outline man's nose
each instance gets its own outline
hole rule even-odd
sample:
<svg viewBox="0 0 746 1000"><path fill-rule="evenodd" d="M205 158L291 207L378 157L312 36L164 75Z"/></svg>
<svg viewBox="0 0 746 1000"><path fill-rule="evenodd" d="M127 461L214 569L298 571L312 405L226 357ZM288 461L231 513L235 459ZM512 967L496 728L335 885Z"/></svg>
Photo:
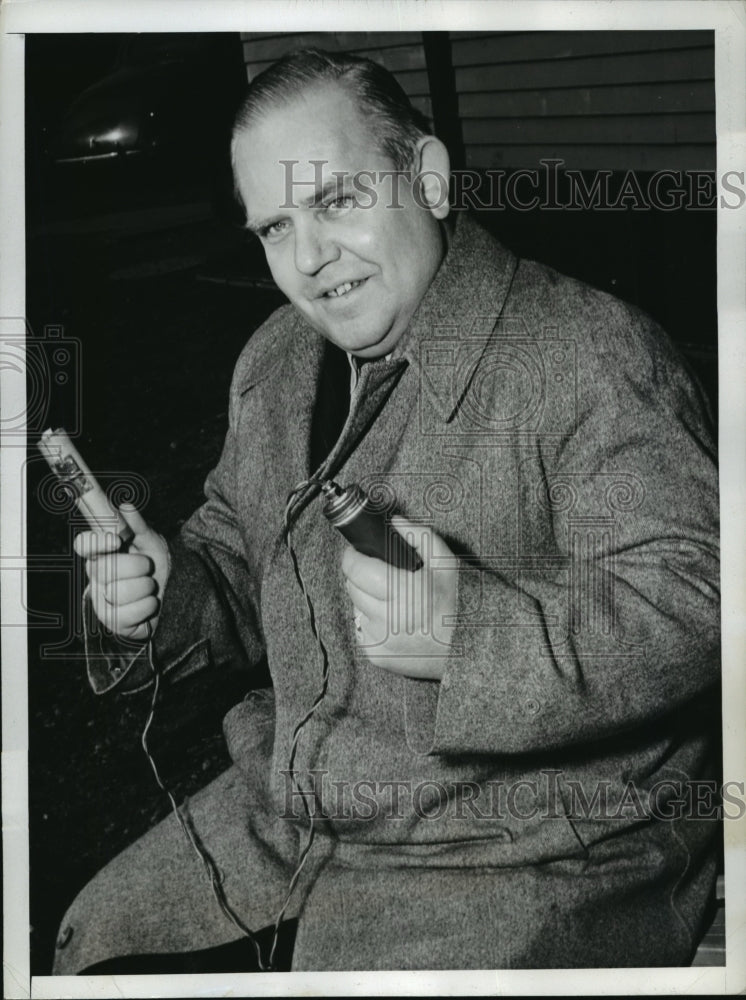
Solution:
<svg viewBox="0 0 746 1000"><path fill-rule="evenodd" d="M308 275L313 275L326 264L338 258L339 254L339 248L329 233L318 220L311 218L298 223L295 228L295 265L299 272Z"/></svg>

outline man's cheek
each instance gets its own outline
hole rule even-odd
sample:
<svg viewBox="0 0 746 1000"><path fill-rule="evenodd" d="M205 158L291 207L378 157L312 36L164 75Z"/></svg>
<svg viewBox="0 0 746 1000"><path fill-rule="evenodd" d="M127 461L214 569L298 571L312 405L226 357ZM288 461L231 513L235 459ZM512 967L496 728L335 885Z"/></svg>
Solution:
<svg viewBox="0 0 746 1000"><path fill-rule="evenodd" d="M336 236L336 242L341 252L345 255L362 259L371 263L377 260L376 248L379 244L376 222L376 209L362 209L358 208L354 216L350 216L343 230L341 226Z"/></svg>

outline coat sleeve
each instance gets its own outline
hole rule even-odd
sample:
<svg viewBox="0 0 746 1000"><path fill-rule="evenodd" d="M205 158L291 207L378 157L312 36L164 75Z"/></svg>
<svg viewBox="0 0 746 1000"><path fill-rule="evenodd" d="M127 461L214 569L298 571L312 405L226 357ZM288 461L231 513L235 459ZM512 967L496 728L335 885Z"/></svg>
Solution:
<svg viewBox="0 0 746 1000"><path fill-rule="evenodd" d="M655 724L717 682L719 674L719 592L717 476L705 402L664 334L643 316L615 302L603 325L579 354L577 421L557 445L540 443L540 487L522 492L522 502L542 504L548 526L546 552L556 555L537 570L529 560L516 571L485 564L459 564L459 607L450 654L429 721L431 753L517 753L564 747Z"/></svg>
<svg viewBox="0 0 746 1000"><path fill-rule="evenodd" d="M170 680L179 680L205 668L252 668L265 654L259 606L260 562L236 515L236 466L239 450L252 447L250 441L238 440L237 421L241 386L250 378L254 352L249 344L236 367L231 388L228 429L219 463L208 475L205 485L205 501L183 526L178 536L169 543L171 567L161 606L158 625L151 645L128 642L96 629L89 602L85 601L86 647L89 680L96 693L103 694L115 688L128 694L152 684L155 667ZM254 465L261 478L260 455Z"/></svg>

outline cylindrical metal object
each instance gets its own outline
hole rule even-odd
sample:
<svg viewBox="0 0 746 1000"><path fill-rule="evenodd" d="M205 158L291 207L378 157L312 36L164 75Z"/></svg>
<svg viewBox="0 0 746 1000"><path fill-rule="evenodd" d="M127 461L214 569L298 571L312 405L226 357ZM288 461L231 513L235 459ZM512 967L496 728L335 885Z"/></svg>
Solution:
<svg viewBox="0 0 746 1000"><path fill-rule="evenodd" d="M43 434L37 445L53 471L63 486L70 494L94 531L117 533L124 544L128 544L135 535L120 513L114 508L63 428L54 430L48 429Z"/></svg>
<svg viewBox="0 0 746 1000"><path fill-rule="evenodd" d="M359 485L353 484L343 488L333 481L327 481L322 484L324 499L322 510L325 516L357 550L366 555L383 560L398 568L413 571L418 570L423 564L419 555L392 526L380 512L372 509L368 497Z"/></svg>

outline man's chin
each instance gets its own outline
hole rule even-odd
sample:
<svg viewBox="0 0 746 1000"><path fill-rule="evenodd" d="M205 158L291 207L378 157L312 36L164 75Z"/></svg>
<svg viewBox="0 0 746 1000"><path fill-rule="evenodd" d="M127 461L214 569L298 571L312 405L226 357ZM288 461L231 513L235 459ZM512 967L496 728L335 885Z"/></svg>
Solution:
<svg viewBox="0 0 746 1000"><path fill-rule="evenodd" d="M325 335L337 345L349 353L361 358L369 360L384 356L393 350L398 337L389 330L382 330L378 331L369 331L352 334L335 331L329 331Z"/></svg>

